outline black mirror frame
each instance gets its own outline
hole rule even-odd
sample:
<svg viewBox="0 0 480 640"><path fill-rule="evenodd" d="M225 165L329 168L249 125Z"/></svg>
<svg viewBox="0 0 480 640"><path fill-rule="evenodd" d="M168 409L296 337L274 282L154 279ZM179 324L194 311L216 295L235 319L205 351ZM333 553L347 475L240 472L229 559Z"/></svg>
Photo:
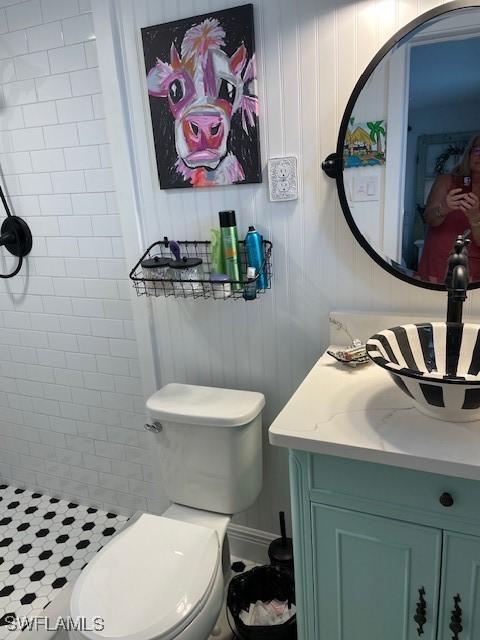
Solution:
<svg viewBox="0 0 480 640"><path fill-rule="evenodd" d="M367 241L357 226L351 213L346 196L343 176L344 168L343 163L344 143L352 111L360 94L373 72L384 57L397 45L412 32L427 22L433 19L459 9L480 7L480 0L454 0L437 7L419 16L402 28L381 47L359 78L348 101L342 118L337 141L336 152L328 155L322 164L322 169L328 177L335 179L340 202L346 221L355 238L372 259L385 270L394 276L410 284L431 290L446 291L445 284L431 283L416 279L398 270L378 254ZM468 289L475 289L480 287L480 281L469 285Z"/></svg>

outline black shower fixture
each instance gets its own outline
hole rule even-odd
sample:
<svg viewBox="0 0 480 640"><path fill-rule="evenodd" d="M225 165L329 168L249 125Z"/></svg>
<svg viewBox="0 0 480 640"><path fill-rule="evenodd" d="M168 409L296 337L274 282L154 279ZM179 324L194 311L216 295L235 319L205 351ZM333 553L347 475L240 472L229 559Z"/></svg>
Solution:
<svg viewBox="0 0 480 640"><path fill-rule="evenodd" d="M23 264L23 258L30 253L32 246L32 235L28 224L20 217L11 214L3 189L0 184L0 197L7 215L0 228L0 246L4 246L10 253L18 258L18 263L15 269L9 274L0 274L0 278L10 278L18 274Z"/></svg>

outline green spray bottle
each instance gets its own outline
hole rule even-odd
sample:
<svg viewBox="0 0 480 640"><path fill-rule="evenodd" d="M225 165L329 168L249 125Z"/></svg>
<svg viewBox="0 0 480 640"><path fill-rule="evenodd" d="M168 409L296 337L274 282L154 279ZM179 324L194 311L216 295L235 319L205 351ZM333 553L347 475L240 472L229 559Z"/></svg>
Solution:
<svg viewBox="0 0 480 640"><path fill-rule="evenodd" d="M240 281L240 261L238 239L238 234L236 225L235 210L219 211L221 241L226 273L232 281ZM241 282L235 282L231 284L233 290L238 290L242 288Z"/></svg>

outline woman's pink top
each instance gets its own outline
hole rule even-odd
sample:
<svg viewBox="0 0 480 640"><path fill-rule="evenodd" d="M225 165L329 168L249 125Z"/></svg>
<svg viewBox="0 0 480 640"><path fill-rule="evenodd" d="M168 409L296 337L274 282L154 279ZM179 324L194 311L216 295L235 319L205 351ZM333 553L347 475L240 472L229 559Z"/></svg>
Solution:
<svg viewBox="0 0 480 640"><path fill-rule="evenodd" d="M444 283L448 257L452 249L457 236L464 233L466 229L471 229L467 216L460 210L455 210L448 213L442 223L437 226L429 226L426 234L422 256L419 263L417 274L422 280L434 283ZM471 281L480 281L480 248L472 239L468 248L469 268L469 276ZM449 191L454 187L450 186Z"/></svg>

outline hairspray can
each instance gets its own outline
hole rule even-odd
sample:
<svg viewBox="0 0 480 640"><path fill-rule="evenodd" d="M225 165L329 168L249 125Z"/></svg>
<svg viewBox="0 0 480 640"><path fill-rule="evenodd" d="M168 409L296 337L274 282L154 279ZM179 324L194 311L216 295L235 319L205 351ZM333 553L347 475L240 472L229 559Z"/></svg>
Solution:
<svg viewBox="0 0 480 640"><path fill-rule="evenodd" d="M241 288L240 278L239 257L238 234L236 224L235 211L231 210L219 211L221 242L226 273L232 281L237 281L232 283L232 289L237 290Z"/></svg>
<svg viewBox="0 0 480 640"><path fill-rule="evenodd" d="M255 267L258 277L256 282L258 289L266 289L268 286L268 280L265 271L265 258L263 246L263 236L256 230L254 226L249 226L249 229L245 239L245 247L247 259L247 264L250 266Z"/></svg>

